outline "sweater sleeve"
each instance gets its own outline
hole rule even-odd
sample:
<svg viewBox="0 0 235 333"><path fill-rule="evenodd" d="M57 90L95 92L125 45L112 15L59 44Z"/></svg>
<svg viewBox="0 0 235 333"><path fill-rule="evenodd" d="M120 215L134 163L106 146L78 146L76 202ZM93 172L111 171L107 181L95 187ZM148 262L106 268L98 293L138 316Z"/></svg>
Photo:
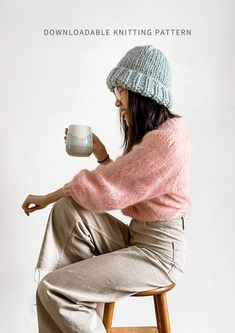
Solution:
<svg viewBox="0 0 235 333"><path fill-rule="evenodd" d="M171 136L167 135L161 131L154 131L155 133L150 132L146 134L140 143L135 145L130 152L119 157L109 164L104 166L100 165L95 169L91 171L84 169L79 172L70 182L64 185L63 189L66 196L70 196L79 204L85 208L101 212L111 210L122 209L147 199L160 196L171 190L182 166L183 158L180 147L175 136Z"/></svg>

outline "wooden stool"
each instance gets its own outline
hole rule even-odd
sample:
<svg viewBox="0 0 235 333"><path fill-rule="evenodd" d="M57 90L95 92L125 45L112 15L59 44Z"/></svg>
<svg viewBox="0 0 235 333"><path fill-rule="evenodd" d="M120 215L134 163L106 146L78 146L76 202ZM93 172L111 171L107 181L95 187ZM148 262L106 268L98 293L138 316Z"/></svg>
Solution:
<svg viewBox="0 0 235 333"><path fill-rule="evenodd" d="M156 289L140 292L130 296L138 297L149 296L153 296L157 326L151 327L150 326L146 327L116 327L112 328L112 322L115 302L105 304L103 320L104 325L107 333L166 333L171 333L170 327L170 323L169 319L167 302L166 293L173 288L174 288L175 284L170 285L165 287L161 287Z"/></svg>

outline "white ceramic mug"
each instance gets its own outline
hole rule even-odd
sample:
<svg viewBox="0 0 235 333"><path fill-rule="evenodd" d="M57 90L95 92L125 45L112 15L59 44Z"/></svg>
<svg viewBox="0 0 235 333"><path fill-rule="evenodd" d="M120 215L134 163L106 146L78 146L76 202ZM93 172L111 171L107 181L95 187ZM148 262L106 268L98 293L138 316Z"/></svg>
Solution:
<svg viewBox="0 0 235 333"><path fill-rule="evenodd" d="M68 130L66 141L66 151L70 156L74 156L83 157L91 155L91 154L93 150L93 140L92 131L90 126L81 125L77 124L73 124L69 125Z"/></svg>

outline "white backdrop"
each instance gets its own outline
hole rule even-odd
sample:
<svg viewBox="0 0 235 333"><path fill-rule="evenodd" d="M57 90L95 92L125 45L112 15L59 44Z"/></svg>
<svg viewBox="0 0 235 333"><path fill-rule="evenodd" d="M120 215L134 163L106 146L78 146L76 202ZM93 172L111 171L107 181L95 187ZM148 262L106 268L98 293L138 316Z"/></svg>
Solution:
<svg viewBox="0 0 235 333"><path fill-rule="evenodd" d="M168 299L173 333L217 333L222 332L231 333L235 331L234 319L234 223L235 219L234 206L234 127L235 123L234 110L234 56L234 25L231 20L234 13L234 2L229 0L161 1L146 0L139 3L133 0L65 1L0 0L1 47L1 90L1 150L0 265L1 269L0 332L14 333L37 332L36 312L34 306L35 284L33 280L34 269L51 206L28 217L22 212L21 205L27 194L45 194L61 187L83 168L94 169L97 165L95 158L75 158L67 156L64 147L64 128L71 123L89 124L105 144L112 158L117 157L120 153L121 140L117 112L113 96L106 87L105 81L108 74L128 49L138 45L152 44L163 51L168 58L172 68L172 81L174 104L172 111L183 116L191 134L193 159L192 197L193 203L188 230L189 249L186 271L175 290L169 293ZM155 321L152 300L131 298L117 302L114 318L114 326L153 325ZM120 36L44 36L43 29L164 29L191 29L191 36L176 35ZM130 221L118 212L112 212L125 221Z"/></svg>

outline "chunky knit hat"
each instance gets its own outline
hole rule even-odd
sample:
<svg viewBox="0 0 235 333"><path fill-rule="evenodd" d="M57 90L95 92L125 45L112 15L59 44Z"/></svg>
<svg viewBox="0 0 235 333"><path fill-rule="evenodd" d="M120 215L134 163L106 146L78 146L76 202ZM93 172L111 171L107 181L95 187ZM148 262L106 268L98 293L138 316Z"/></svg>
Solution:
<svg viewBox="0 0 235 333"><path fill-rule="evenodd" d="M155 100L160 104L164 105L169 108L172 106L172 99L170 91L171 72L169 62L162 52L151 45L147 45L145 46L137 46L129 50L114 69L110 72L107 78L106 83L109 89L113 91L115 86L121 86L127 89Z"/></svg>

